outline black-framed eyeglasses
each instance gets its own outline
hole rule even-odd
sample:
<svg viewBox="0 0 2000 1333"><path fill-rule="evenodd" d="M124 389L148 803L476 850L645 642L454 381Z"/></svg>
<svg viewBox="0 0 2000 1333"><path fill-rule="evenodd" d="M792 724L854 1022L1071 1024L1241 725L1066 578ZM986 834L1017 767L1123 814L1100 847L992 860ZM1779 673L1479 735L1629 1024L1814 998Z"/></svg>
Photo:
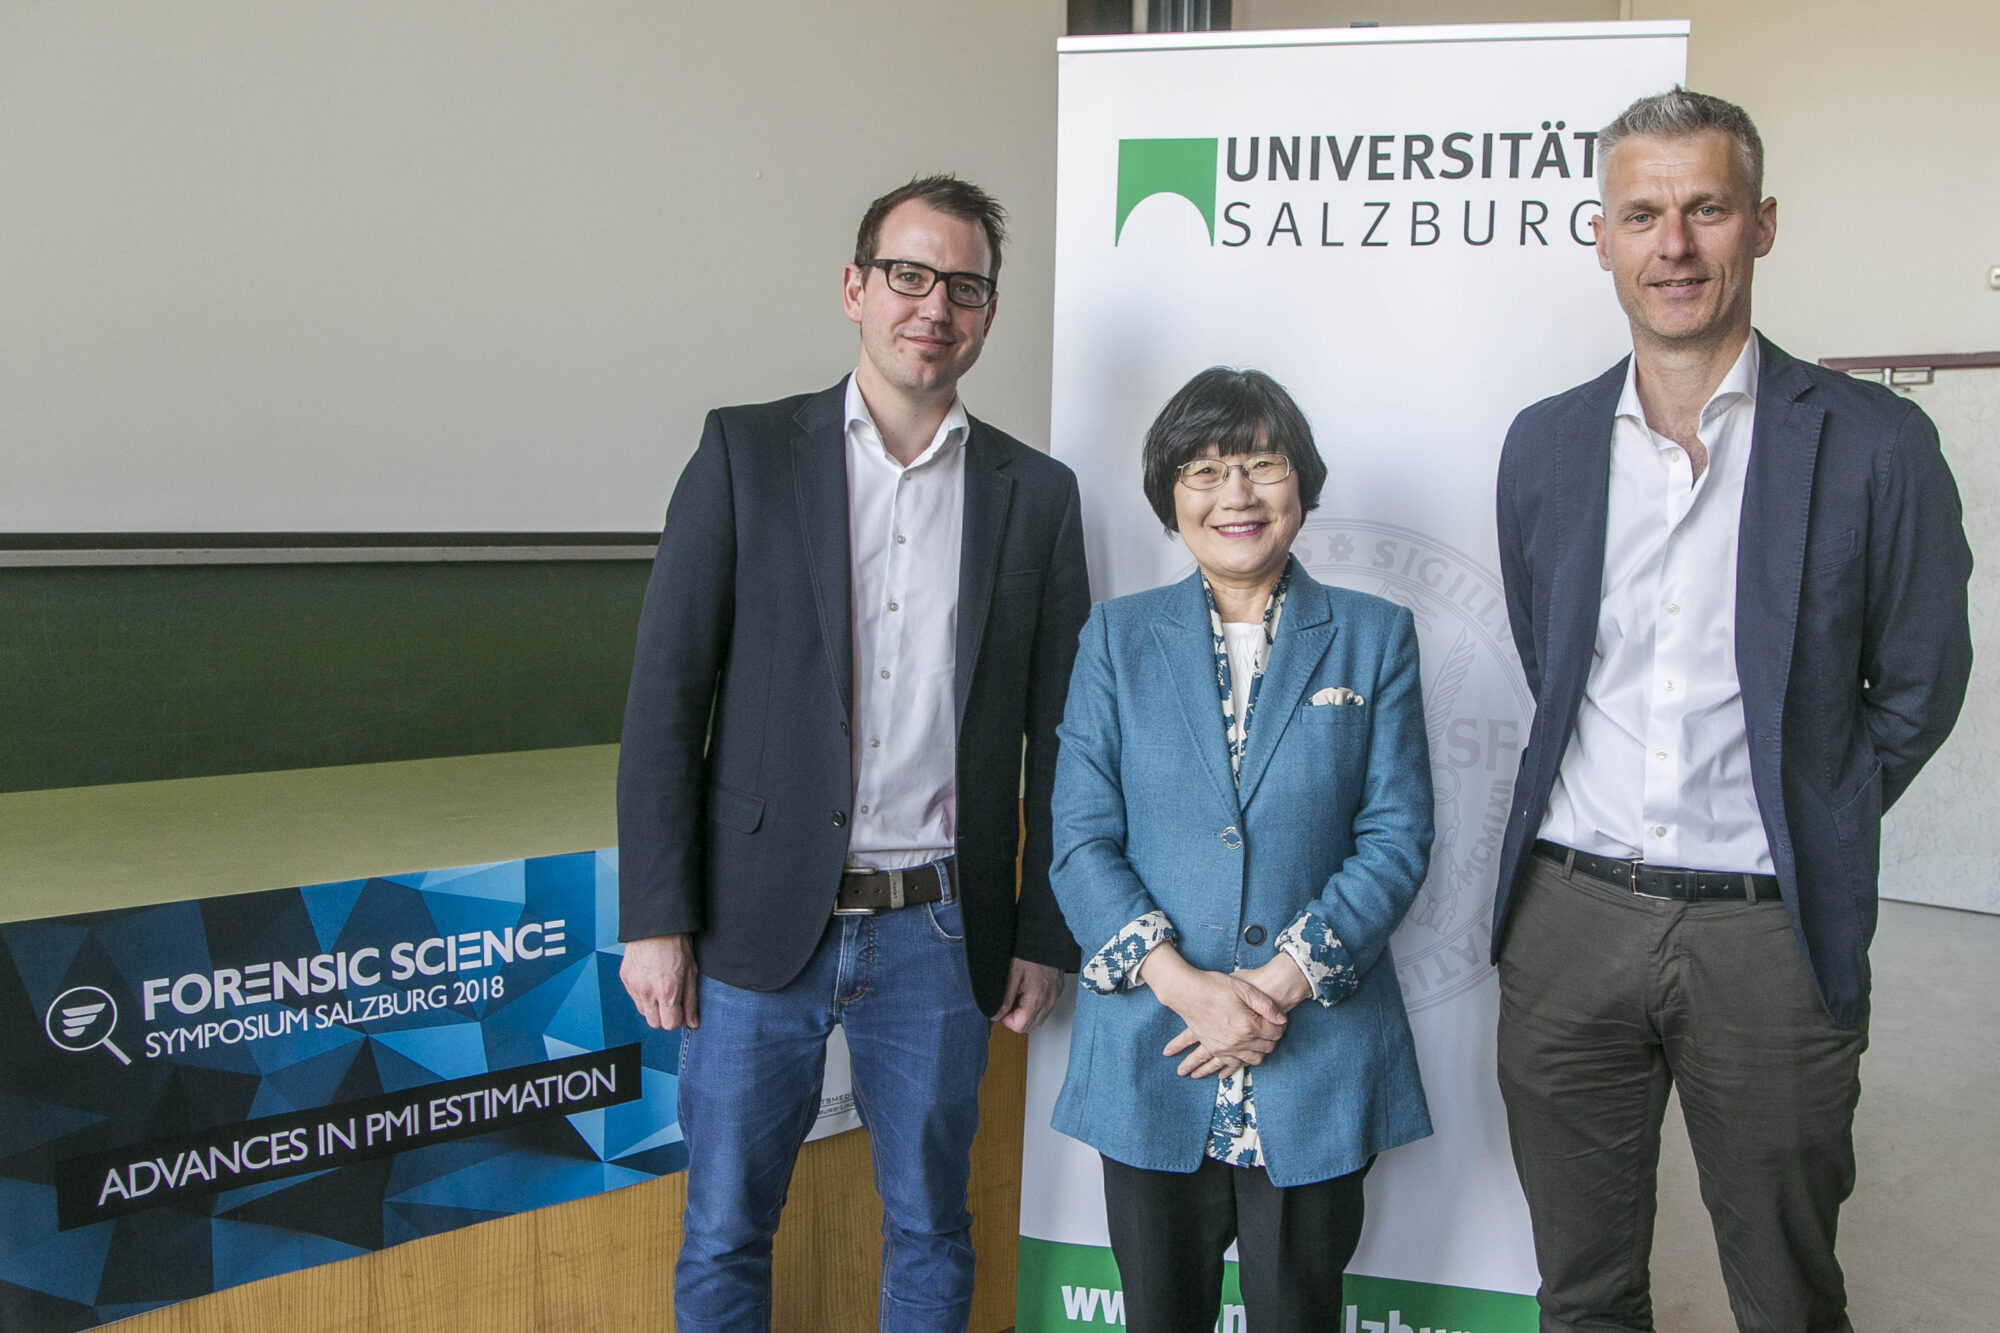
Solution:
<svg viewBox="0 0 2000 1333"><path fill-rule="evenodd" d="M880 258L863 262L860 267L881 269L889 289L904 297L919 298L927 296L941 279L945 283L947 301L962 308L979 309L989 305L997 293L996 283L987 276L972 272L944 272L914 261Z"/></svg>
<svg viewBox="0 0 2000 1333"><path fill-rule="evenodd" d="M1228 463L1213 457L1196 458L1182 465L1178 470L1179 481L1193 490L1216 489L1225 484L1231 471L1240 470L1248 481L1256 485L1278 484L1293 473L1291 458L1283 454L1260 454L1251 456L1240 463Z"/></svg>

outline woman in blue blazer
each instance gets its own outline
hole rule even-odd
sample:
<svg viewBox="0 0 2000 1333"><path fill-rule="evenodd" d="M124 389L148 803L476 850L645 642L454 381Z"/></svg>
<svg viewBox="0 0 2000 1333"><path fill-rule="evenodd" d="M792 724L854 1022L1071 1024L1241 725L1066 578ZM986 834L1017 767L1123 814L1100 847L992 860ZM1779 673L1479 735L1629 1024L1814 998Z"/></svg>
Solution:
<svg viewBox="0 0 2000 1333"><path fill-rule="evenodd" d="M1053 1125L1103 1154L1108 1223L1131 1333L1207 1333L1219 1308L1224 1250L1235 1239L1250 1333L1338 1328L1343 1273L1360 1237L1363 1177L1376 1154L1431 1132L1389 940L1426 876L1434 810L1413 617L1387 600L1317 584L1289 554L1305 513L1315 507L1327 474L1304 417L1285 390L1260 372L1211 368L1170 399L1146 436L1145 493L1169 531L1180 533L1199 569L1179 583L1097 605L1082 635L1062 728L1054 800L1054 890L1085 955L1067 1076Z"/></svg>

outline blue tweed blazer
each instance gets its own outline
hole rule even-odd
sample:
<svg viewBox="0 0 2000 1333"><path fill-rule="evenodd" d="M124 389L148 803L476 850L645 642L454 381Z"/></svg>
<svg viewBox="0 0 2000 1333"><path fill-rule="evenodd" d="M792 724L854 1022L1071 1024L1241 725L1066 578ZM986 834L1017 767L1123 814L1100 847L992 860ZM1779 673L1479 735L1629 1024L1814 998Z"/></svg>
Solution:
<svg viewBox="0 0 2000 1333"><path fill-rule="evenodd" d="M1258 966L1273 956L1273 937L1305 910L1333 928L1360 986L1338 1005L1300 1004L1275 1050L1254 1072L1254 1101L1269 1179L1286 1187L1357 1171L1373 1154L1429 1134L1431 1127L1389 939L1423 883L1433 834L1433 802L1415 630L1410 612L1380 598L1317 584L1296 563L1254 712L1238 783L1232 782L1218 692L1213 637L1200 577L1096 605L1082 634L1062 727L1055 785L1053 890L1086 957L1145 912L1162 910L1180 933L1179 951L1196 967L1221 971ZM1160 1050L1184 1025L1144 987L1108 995L1080 991L1066 1079L1052 1124L1120 1163L1187 1173L1201 1162L1215 1099L1215 1080L1182 1078ZM1363 705L1311 705L1313 694L1342 685L1363 696Z"/></svg>

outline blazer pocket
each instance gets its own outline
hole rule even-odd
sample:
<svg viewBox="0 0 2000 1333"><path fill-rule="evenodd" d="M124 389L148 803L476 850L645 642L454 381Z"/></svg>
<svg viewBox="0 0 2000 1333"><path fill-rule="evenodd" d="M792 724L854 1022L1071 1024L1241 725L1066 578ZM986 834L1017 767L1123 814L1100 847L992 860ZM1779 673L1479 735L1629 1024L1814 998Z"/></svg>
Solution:
<svg viewBox="0 0 2000 1333"><path fill-rule="evenodd" d="M1042 583L1045 572L1041 569L1026 570L1000 573L995 577L994 592L995 597L1011 594L1036 591Z"/></svg>
<svg viewBox="0 0 2000 1333"><path fill-rule="evenodd" d="M1858 530L1848 529L1830 537L1810 543L1806 551L1804 568L1808 573L1838 567L1855 558L1859 553L1860 548Z"/></svg>
<svg viewBox="0 0 2000 1333"><path fill-rule="evenodd" d="M765 804L763 799L712 784L708 799L708 816L711 821L744 834L755 833L760 826Z"/></svg>
<svg viewBox="0 0 2000 1333"><path fill-rule="evenodd" d="M1301 705L1296 712L1296 719L1308 725L1323 726L1360 726L1372 713L1372 704L1329 705ZM1255 722L1253 714L1252 725L1254 729Z"/></svg>
<svg viewBox="0 0 2000 1333"><path fill-rule="evenodd" d="M1829 805L1836 828L1843 839L1881 820L1880 801L1882 766L1878 758L1861 769L1860 779L1850 789L1838 790L1829 797Z"/></svg>

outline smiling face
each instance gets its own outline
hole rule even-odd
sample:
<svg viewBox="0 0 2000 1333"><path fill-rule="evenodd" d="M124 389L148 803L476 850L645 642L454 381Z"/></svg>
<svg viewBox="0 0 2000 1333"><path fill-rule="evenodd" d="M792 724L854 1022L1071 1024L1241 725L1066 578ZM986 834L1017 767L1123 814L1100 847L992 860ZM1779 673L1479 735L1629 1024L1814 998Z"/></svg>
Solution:
<svg viewBox="0 0 2000 1333"><path fill-rule="evenodd" d="M904 297L889 288L882 272L849 263L843 273L843 306L849 318L861 327L862 354L860 369L864 394L891 392L914 402L951 397L959 378L976 363L997 307L997 298L982 309L969 309L950 303L941 281L923 298ZM900 203L883 218L875 258L911 260L942 272L991 273L991 252L985 231L978 222L950 216L919 200Z"/></svg>
<svg viewBox="0 0 2000 1333"><path fill-rule="evenodd" d="M1258 593L1276 582L1304 519L1296 468L1281 483L1253 485L1240 468L1231 467L1224 483L1213 490L1195 490L1177 481L1173 488L1177 529L1192 556L1217 591L1219 601L1224 588ZM1203 456L1220 458L1225 464L1244 464L1252 454L1220 455L1212 445Z"/></svg>
<svg viewBox="0 0 2000 1333"><path fill-rule="evenodd" d="M1635 344L1650 343L1653 349L1718 347L1740 343L1749 333L1753 262L1769 252L1775 235L1775 199L1757 200L1733 137L1717 130L1686 137L1669 139L1635 135L1620 141L1603 168L1604 215L1592 220L1600 266L1611 272L1618 297L1631 325Z"/></svg>

